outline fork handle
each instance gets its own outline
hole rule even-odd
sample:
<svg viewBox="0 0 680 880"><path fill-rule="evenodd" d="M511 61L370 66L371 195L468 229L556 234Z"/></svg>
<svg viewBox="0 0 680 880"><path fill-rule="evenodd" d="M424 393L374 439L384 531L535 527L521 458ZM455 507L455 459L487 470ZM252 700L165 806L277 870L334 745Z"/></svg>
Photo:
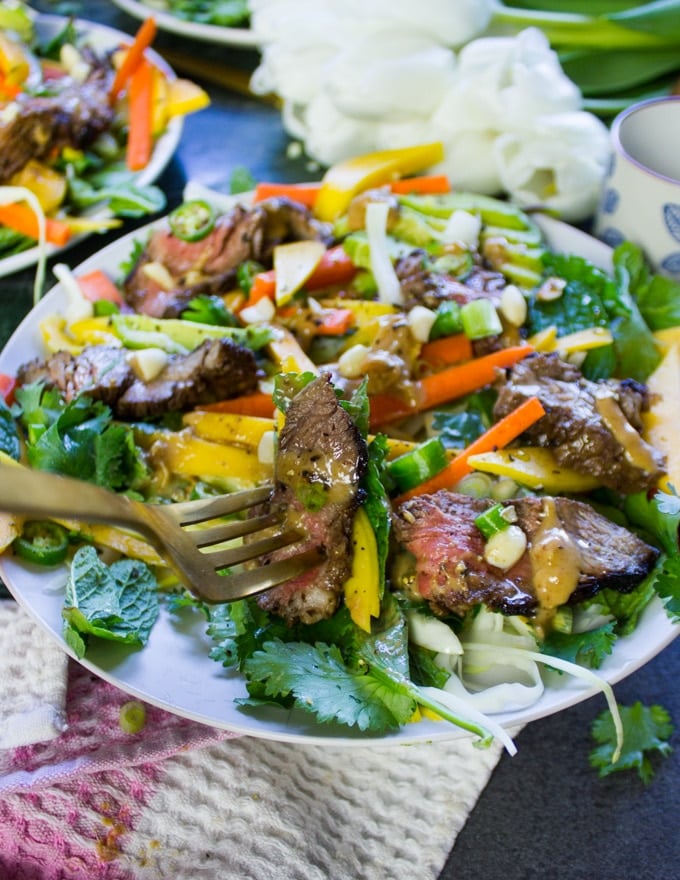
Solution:
<svg viewBox="0 0 680 880"><path fill-rule="evenodd" d="M19 466L0 464L0 510L12 513L45 518L61 517L89 522L101 522L131 527L149 537L149 527L136 511L134 502L127 498L86 482L41 471L35 471Z"/></svg>

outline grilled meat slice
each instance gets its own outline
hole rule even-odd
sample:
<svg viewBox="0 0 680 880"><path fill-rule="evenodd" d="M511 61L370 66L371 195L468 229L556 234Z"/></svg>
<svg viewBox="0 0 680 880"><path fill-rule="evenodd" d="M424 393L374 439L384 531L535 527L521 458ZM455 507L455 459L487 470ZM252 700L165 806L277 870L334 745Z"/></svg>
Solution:
<svg viewBox="0 0 680 880"><path fill-rule="evenodd" d="M82 392L107 404L118 418L125 420L138 420L157 417L172 411L182 411L197 405L237 396L256 390L258 370L254 354L250 350L235 343L230 339L207 339L196 349L188 354L171 356L166 366L154 380L147 382L138 379L127 361L125 349L112 346L95 346L86 348L76 356L62 350L44 361L35 360L21 367L18 372L19 385L40 381L51 387L56 387L68 402Z"/></svg>
<svg viewBox="0 0 680 880"><path fill-rule="evenodd" d="M461 305L476 299L486 298L497 304L507 283L503 275L476 265L460 280L449 275L432 271L428 266L428 256L425 251L418 249L399 259L395 266L407 310L418 304L435 310L441 302L454 300Z"/></svg>
<svg viewBox="0 0 680 880"><path fill-rule="evenodd" d="M254 260L265 265L271 264L274 247L282 243L303 239L312 239L331 242L331 226L316 221L307 209L285 198L267 200L249 209L237 205L218 219L211 233L199 242L187 242L175 236L166 228L156 230L124 283L124 295L135 310L157 317L177 317L192 298L200 294L220 294L235 288L237 267L246 260ZM147 273L145 267L151 263L162 265L167 273L168 283L160 284L157 275Z"/></svg>
<svg viewBox="0 0 680 880"><path fill-rule="evenodd" d="M76 356L64 351L57 352L45 360L36 359L20 367L17 373L18 384L23 385L42 381L46 386L57 388L68 402L84 392L93 398L113 407L120 396L135 381L135 374L126 359L125 349L113 346L92 346L84 349L82 353Z"/></svg>
<svg viewBox="0 0 680 880"><path fill-rule="evenodd" d="M227 338L205 340L198 348L186 355L174 355L156 378L148 382L137 379L124 390L113 406L116 416L121 419L134 421L156 418L170 411L184 411L198 405L235 397L254 391L257 387L258 369L253 352Z"/></svg>
<svg viewBox="0 0 680 880"><path fill-rule="evenodd" d="M653 488L664 471L664 458L640 437L642 425L641 414L649 408L649 395L645 386L633 380L592 382L583 377L579 369L553 353L531 355L507 371L501 380L494 415L496 419L501 419L530 396L538 396L547 413L525 433L534 444L552 448L558 463L597 477L603 485L618 491L629 493Z"/></svg>
<svg viewBox="0 0 680 880"><path fill-rule="evenodd" d="M14 104L15 111L0 126L0 183L5 183L31 159L40 159L67 145L80 149L90 146L98 136L111 128L114 118L114 111L108 99L108 90L111 74L109 68L99 63L91 55L92 71L82 84L68 78L56 94L41 96L26 94L19 95Z"/></svg>
<svg viewBox="0 0 680 880"><path fill-rule="evenodd" d="M527 549L517 563L505 571L490 564L484 558L484 538L474 522L475 518L494 503L443 490L431 495L424 495L403 503L393 516L393 534L398 544L408 555L397 559L394 580L426 599L435 612L463 614L480 603L506 614L526 615L550 612L559 605L583 600L605 587L628 593L649 573L658 556L658 551L627 530L611 522L583 502L559 497L527 497L506 502L516 508L517 522L528 538Z"/></svg>
<svg viewBox="0 0 680 880"><path fill-rule="evenodd" d="M272 589L258 598L260 606L290 622L312 623L331 616L340 604L344 582L350 574L352 561L351 534L353 519L361 498L360 482L365 471L367 459L366 444L349 415L340 405L328 377L321 376L310 383L293 398L280 434L275 469L275 488L271 506L286 508L286 528L297 528L305 534L303 549L320 548L325 558L321 565L301 576ZM299 546L272 554L265 563L299 552Z"/></svg>

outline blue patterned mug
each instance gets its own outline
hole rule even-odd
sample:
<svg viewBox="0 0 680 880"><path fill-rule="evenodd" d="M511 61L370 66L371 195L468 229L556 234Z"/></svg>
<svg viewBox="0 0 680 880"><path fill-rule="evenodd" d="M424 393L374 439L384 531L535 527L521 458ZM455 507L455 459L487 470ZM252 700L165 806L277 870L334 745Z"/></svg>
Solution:
<svg viewBox="0 0 680 880"><path fill-rule="evenodd" d="M647 100L633 105L617 116L612 125L611 132L613 150L610 168L606 177L595 222L595 235L613 247L626 239L640 245L652 266L658 271L680 280L680 96Z"/></svg>

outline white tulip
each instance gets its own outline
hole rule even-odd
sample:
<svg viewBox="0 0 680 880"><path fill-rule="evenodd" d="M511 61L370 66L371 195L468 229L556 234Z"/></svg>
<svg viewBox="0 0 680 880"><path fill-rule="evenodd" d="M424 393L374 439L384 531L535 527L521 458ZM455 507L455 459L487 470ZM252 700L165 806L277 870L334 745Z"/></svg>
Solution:
<svg viewBox="0 0 680 880"><path fill-rule="evenodd" d="M601 184L610 156L610 138L607 128L593 115L583 112L576 112L540 117L520 131L502 133L496 140L494 150L501 182L507 193L522 206L540 206L556 211L563 220L580 221L593 213L597 204Z"/></svg>

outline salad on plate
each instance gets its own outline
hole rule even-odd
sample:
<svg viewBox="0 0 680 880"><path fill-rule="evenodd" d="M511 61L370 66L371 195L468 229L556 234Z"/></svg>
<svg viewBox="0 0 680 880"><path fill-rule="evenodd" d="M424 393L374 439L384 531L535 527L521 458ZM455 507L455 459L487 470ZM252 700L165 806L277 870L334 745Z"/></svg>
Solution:
<svg viewBox="0 0 680 880"><path fill-rule="evenodd" d="M153 14L162 30L189 38L219 45L229 45L245 47L256 47L257 41L254 33L249 26L249 10L247 0L113 0L116 5L133 17L141 20Z"/></svg>
<svg viewBox="0 0 680 880"><path fill-rule="evenodd" d="M69 245L79 235L115 228L127 217L140 217L161 211L165 204L163 192L152 184L173 154L181 134L183 116L208 104L207 94L192 82L176 78L166 63L150 49L155 33L154 19L147 19L134 38L98 24L55 16L30 14L26 7L7 3L0 5L0 264L3 275L31 264L44 254L41 242L50 254Z"/></svg>
<svg viewBox="0 0 680 880"><path fill-rule="evenodd" d="M62 267L59 286L40 303L0 357L4 403L0 408L1 467L27 466L81 478L142 500L164 504L267 484L274 486L263 511L275 513L300 536L296 546L258 559L265 566L284 553L316 550L320 560L310 572L231 605L203 603L143 538L114 527L66 521L36 522L7 512L0 521L0 571L21 602L36 607L72 654L161 705L247 732L284 737L287 723L304 736L323 724L368 739L469 730L485 743L496 737L513 749L505 727L603 691L622 739L611 684L673 640L680 602L678 459L674 445L680 365L680 293L676 283L650 272L634 243L611 250L574 230L490 197L450 190L445 176L421 173L441 161L440 143L353 158L329 170L321 184L260 184L247 197L229 198L193 186L170 216L116 243L72 272ZM195 694L171 695L158 677L171 655L180 692L197 666L196 626L215 669L206 699L236 701L226 722L217 708L197 708ZM154 685L141 684L155 653Z"/></svg>

